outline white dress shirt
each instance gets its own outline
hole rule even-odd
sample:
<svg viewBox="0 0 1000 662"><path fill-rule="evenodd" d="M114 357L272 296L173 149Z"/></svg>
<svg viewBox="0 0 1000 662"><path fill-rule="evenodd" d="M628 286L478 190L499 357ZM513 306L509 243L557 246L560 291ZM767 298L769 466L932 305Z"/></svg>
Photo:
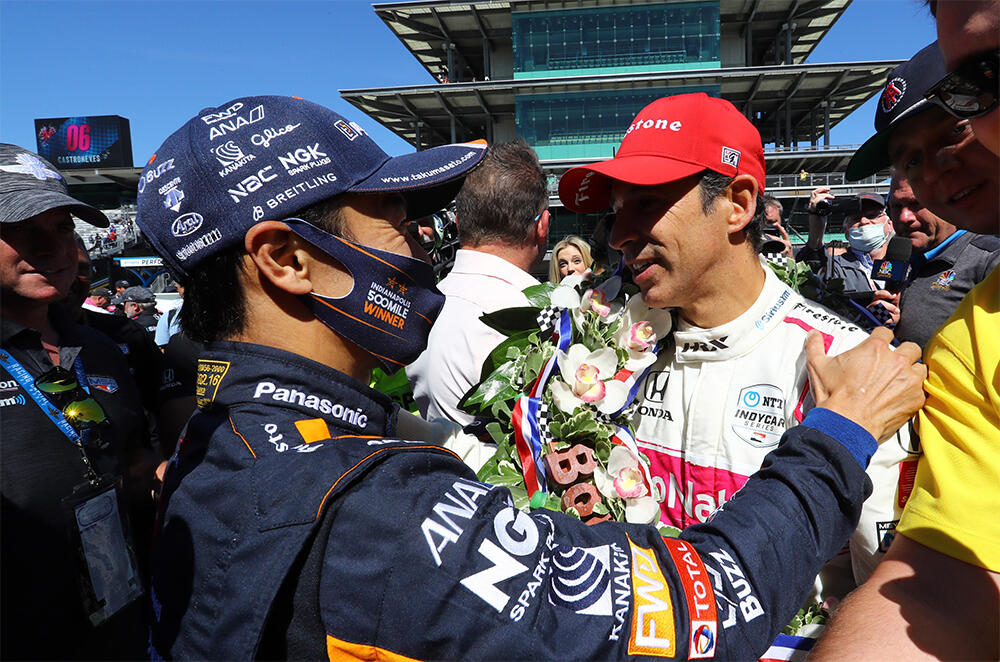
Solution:
<svg viewBox="0 0 1000 662"><path fill-rule="evenodd" d="M450 274L437 285L446 296L446 302L430 333L427 349L406 369L420 413L426 418L444 417L464 426L472 422L473 417L457 408L458 402L472 386L479 382L483 363L493 349L504 340L505 336L485 325L479 319L482 314L506 308L531 305L521 290L540 283L528 273L500 257L469 249L457 250L455 264Z"/></svg>

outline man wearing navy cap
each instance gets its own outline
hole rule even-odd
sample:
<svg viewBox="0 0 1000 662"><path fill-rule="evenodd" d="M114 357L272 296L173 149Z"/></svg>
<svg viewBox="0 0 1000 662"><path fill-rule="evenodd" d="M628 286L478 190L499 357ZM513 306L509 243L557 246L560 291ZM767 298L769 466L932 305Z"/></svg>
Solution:
<svg viewBox="0 0 1000 662"><path fill-rule="evenodd" d="M401 441L404 418L389 399L365 386L375 365L391 371L419 355L442 303L430 267L403 222L443 206L484 156L484 143L449 145L390 159L358 126L324 108L297 98L251 96L204 110L166 140L141 174L138 224L188 288L181 314L184 333L209 345L200 358L196 396L199 404L166 474L152 578L152 657L212 659L557 659L758 655L795 611L823 556L835 554L853 527L868 484L862 468L883 434L906 418L922 400L917 387L923 369L891 354L884 337L874 339L850 357L824 358L818 337L811 344L819 399L831 408L815 411L772 457L771 476L753 480L714 522L675 541L664 541L652 527L590 527L557 512L518 512L507 489L482 484L452 452L424 442ZM736 614L748 597L767 608L760 615ZM861 400L854 391L858 381L872 390Z"/></svg>
<svg viewBox="0 0 1000 662"><path fill-rule="evenodd" d="M121 351L109 338L89 327L74 323L62 304L78 277L78 254L73 215L99 228L109 225L103 213L72 198L62 175L49 162L15 145L0 144L0 384L0 545L0 632L0 657L7 659L135 659L143 655L145 622L141 571L131 550L148 553L149 539L130 539L130 513L141 513L143 505L151 506L148 488L143 496L129 462L149 447L140 396Z"/></svg>
<svg viewBox="0 0 1000 662"><path fill-rule="evenodd" d="M971 290L948 320L933 335L924 352L929 374L924 386L929 398L916 419L923 452L913 482L913 489L885 562L839 611L815 656L817 660L841 660L859 650L879 659L1000 659L1000 621L997 617L1000 592L1000 491L1000 343L1000 268L995 268ZM1000 4L994 0L931 2L937 11L940 45L931 44L891 73L886 87L906 85L906 92L893 103L877 106L875 124L877 133L854 155L847 174L861 177L876 164L891 162L898 173L907 177L918 202L962 229L994 235L1000 230L1000 132L997 128ZM979 237L988 247L996 237Z"/></svg>
<svg viewBox="0 0 1000 662"><path fill-rule="evenodd" d="M892 71L876 108L875 123L876 133L855 152L845 172L849 181L863 179L889 166L907 177L918 200L936 214L972 231L985 234L995 234L1000 226L1000 160L976 139L969 121L951 115L925 98L925 93L947 73L938 44L934 42Z"/></svg>

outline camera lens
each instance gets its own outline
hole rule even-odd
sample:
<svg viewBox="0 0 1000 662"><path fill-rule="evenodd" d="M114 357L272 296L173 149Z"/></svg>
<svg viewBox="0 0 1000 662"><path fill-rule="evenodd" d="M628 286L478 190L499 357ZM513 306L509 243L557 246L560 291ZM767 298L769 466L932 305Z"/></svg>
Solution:
<svg viewBox="0 0 1000 662"><path fill-rule="evenodd" d="M832 200L825 199L818 201L815 205L815 211L817 215L822 216L828 215L830 213L832 206Z"/></svg>

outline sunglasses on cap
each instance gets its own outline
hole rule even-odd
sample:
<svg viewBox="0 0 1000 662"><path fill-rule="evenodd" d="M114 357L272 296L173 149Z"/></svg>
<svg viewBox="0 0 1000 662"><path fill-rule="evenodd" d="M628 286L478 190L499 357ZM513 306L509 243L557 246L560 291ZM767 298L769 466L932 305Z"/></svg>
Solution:
<svg viewBox="0 0 1000 662"><path fill-rule="evenodd" d="M998 70L1000 70L1000 49L975 56L933 85L924 95L927 100L942 108L950 114L960 119L970 119L982 116L995 108L998 104Z"/></svg>
<svg viewBox="0 0 1000 662"><path fill-rule="evenodd" d="M56 403L65 402L61 409L65 418L75 429L80 430L88 429L105 423L107 419L105 412L99 403L83 390L74 374L60 366L56 366L36 379L34 383L36 388L48 396Z"/></svg>

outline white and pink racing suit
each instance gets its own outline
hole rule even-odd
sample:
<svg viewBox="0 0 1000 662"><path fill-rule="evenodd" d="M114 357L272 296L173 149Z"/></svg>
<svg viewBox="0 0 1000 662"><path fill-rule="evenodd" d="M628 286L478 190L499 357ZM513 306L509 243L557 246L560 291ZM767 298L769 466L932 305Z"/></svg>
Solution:
<svg viewBox="0 0 1000 662"><path fill-rule="evenodd" d="M810 328L821 331L828 354L836 355L861 343L868 334L830 311L792 291L765 265L766 281L757 301L737 319L712 329L700 329L680 321L641 386L634 421L637 442L650 459L654 484L666 496L661 504L662 522L682 528L705 520L738 490L777 444L786 428L797 425L814 404L809 388L803 344ZM881 445L867 469L875 490L864 506L859 526L850 541L850 569L846 553L840 555L822 572L816 587L822 597L841 596L866 579L887 550L915 472L917 453L910 451L909 425Z"/></svg>

